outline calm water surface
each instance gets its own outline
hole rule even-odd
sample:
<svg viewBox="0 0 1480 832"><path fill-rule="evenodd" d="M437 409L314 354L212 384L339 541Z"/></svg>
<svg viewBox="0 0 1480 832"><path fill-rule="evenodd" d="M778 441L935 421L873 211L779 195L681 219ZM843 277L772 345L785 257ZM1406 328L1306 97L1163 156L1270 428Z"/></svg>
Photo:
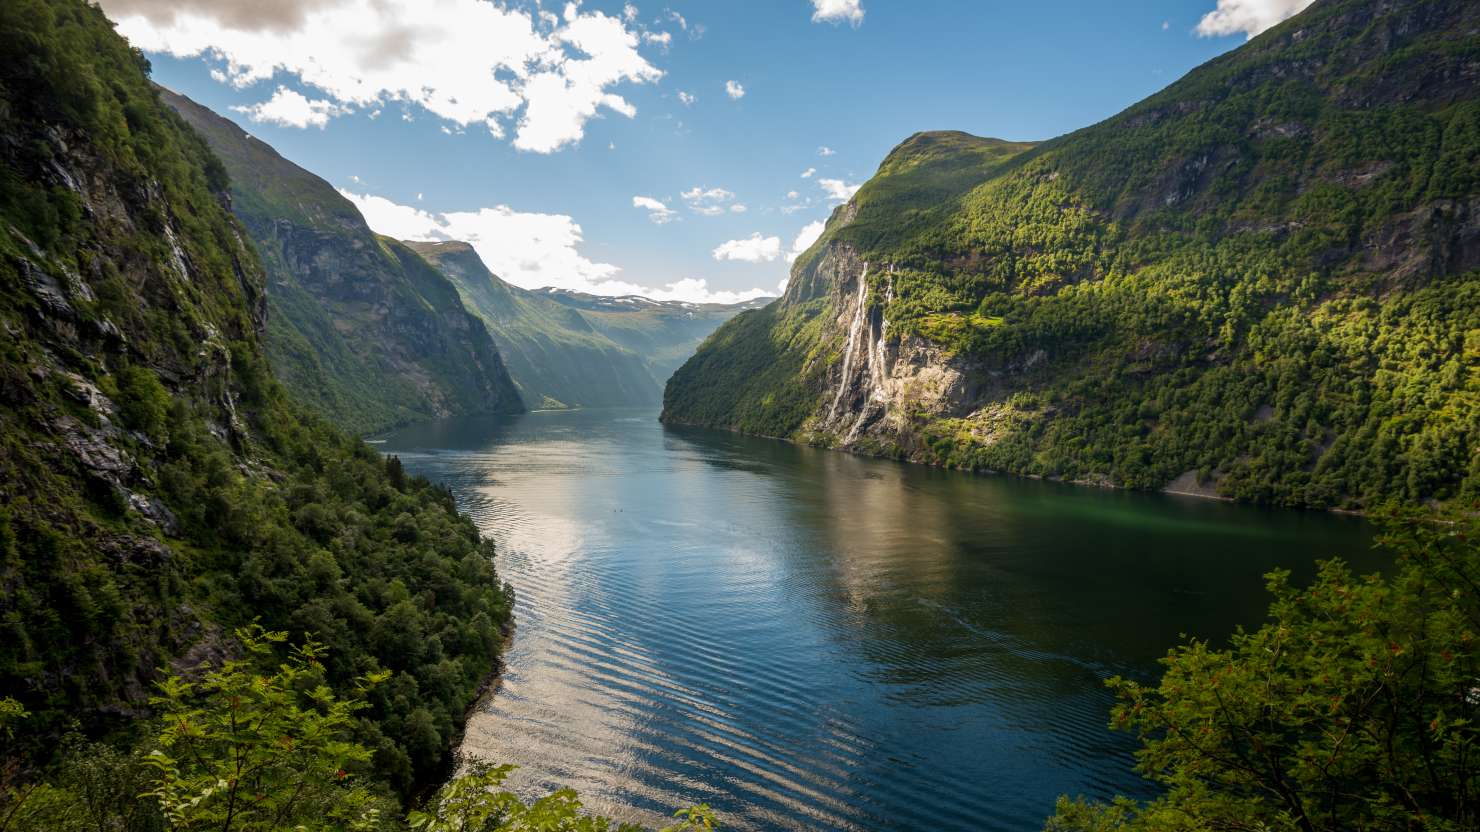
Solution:
<svg viewBox="0 0 1480 832"><path fill-rule="evenodd" d="M940 471L712 432L664 429L651 411L585 411L423 425L397 432L381 447L415 471L451 486L461 505L499 545L499 569L518 591L517 629L502 684L471 716L464 752L521 767L511 782L522 792L572 785L593 809L651 823L680 806L707 801L729 829L1038 830L1058 794L1146 794L1131 768L1132 738L1106 730L1110 701L1100 680L1115 674L1151 679L1159 656L1184 633L1218 639L1264 615L1263 573L1279 565L1309 576L1315 558L1340 554L1369 570L1381 567L1364 523L1346 518Z"/></svg>

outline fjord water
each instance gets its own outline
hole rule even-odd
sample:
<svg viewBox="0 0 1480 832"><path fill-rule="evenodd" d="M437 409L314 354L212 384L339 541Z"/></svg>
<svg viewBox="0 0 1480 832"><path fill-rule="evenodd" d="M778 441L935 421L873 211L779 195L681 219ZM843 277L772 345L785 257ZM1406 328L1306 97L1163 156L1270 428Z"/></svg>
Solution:
<svg viewBox="0 0 1480 832"><path fill-rule="evenodd" d="M1383 566L1363 522L1333 515L1272 511L1188 498L1119 492L910 466L716 432L664 429L651 411L583 411L434 423L400 430L381 445L415 472L444 483L499 548L499 569L518 591L517 626L501 684L470 716L463 752L520 767L510 782L522 792L570 785L595 810L653 823L676 807L707 801L730 829L1038 829L1059 794L1146 796L1132 769L1133 738L1108 731L1108 675L1154 679L1157 659L1184 634L1223 640L1240 624L1261 621L1267 604L1262 574L1279 566L1309 577L1316 559L1339 554L1367 571Z"/></svg>

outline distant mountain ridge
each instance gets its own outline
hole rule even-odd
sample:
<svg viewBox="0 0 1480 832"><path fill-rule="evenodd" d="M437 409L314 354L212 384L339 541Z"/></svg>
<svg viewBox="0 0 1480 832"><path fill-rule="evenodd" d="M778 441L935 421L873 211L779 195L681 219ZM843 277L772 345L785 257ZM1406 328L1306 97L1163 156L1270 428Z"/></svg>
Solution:
<svg viewBox="0 0 1480 832"><path fill-rule="evenodd" d="M835 211L819 241L796 261L782 301L728 322L671 379L665 395L665 421L719 427L929 463L1133 488L1182 490L1285 505L1362 509L1394 502L1480 505L1480 4L1464 0L1319 0L1302 13L1106 121L1035 146L949 133L919 133L897 147L853 199Z"/></svg>
<svg viewBox="0 0 1480 832"><path fill-rule="evenodd" d="M606 297L552 288L525 290L494 276L467 242L404 242L456 286L464 304L487 325L528 408L544 408L657 405L668 378L723 321L770 299L730 305L653 300L639 296Z"/></svg>
<svg viewBox="0 0 1480 832"><path fill-rule="evenodd" d="M200 133L224 163L231 180L232 210L252 235L268 275L268 327L264 345L277 376L294 396L345 427L364 433L423 418L522 411L524 405L483 322L464 308L455 287L407 246L372 232L354 205L323 179L295 165L227 119L167 89L160 96Z"/></svg>

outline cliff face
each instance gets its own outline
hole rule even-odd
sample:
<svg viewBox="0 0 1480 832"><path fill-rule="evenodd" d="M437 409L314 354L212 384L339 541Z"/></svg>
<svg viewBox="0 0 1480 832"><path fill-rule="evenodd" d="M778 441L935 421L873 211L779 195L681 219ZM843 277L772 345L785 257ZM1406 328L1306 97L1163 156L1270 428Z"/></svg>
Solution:
<svg viewBox="0 0 1480 832"><path fill-rule="evenodd" d="M675 377L665 394L665 420L734 429L931 463L1140 488L1176 488L1283 504L1358 507L1387 502L1480 500L1480 341L1480 154L1480 6L1453 0L1393 3L1347 0L1321 3L1108 121L1041 145L1016 145L951 133L918 134L896 148L855 198L835 212L819 242L798 260L782 302L724 326Z"/></svg>
<svg viewBox="0 0 1480 832"><path fill-rule="evenodd" d="M456 286L465 304L488 326L528 407L646 406L658 403L666 378L717 327L744 307L676 302L659 302L637 297L611 298L550 290L530 291L507 283L491 273L470 245L460 242L408 242L404 244L420 254Z"/></svg>
<svg viewBox="0 0 1480 832"><path fill-rule="evenodd" d="M326 643L321 680L343 694L368 670L394 669L399 692L357 716L356 738L375 750L375 775L403 791L445 772L447 747L480 683L493 670L512 601L494 574L491 549L443 490L406 476L367 445L310 414L284 392L269 370L263 345L270 290L253 246L232 214L225 169L198 135L157 96L142 56L130 49L97 7L79 0L9 0L0 7L0 191L0 691L31 712L14 737L0 744L0 764L8 773L45 763L72 729L96 737L147 717L153 682L160 667L191 668L230 653L233 629L253 623ZM399 317L392 308L373 312L394 336L435 350L439 323ZM282 247L299 264L321 262L323 245ZM367 306L380 296L346 279L341 296ZM387 243L408 274L419 258ZM427 287L446 284L422 262Z"/></svg>
<svg viewBox="0 0 1480 832"><path fill-rule="evenodd" d="M404 245L372 233L354 206L324 181L289 162L227 120L174 93L162 90L160 96L200 132L224 162L232 181L233 208L260 251L268 276L269 329L266 344L275 372L294 395L340 423L364 433L415 419L519 411L523 404L483 323L464 308L455 287Z"/></svg>

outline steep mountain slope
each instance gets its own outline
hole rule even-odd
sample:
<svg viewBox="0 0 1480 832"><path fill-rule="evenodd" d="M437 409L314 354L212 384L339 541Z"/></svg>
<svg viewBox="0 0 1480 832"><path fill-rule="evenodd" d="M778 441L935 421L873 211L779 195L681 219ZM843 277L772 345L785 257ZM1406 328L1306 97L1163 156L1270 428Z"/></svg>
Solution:
<svg viewBox="0 0 1480 832"><path fill-rule="evenodd" d="M404 245L371 232L356 208L328 183L288 161L230 121L166 89L160 95L200 133L224 163L232 182L232 209L255 241L269 277L267 351L274 371L291 393L338 423L361 433L412 420L466 414L519 411L523 406L484 325L464 309L455 288Z"/></svg>
<svg viewBox="0 0 1480 832"><path fill-rule="evenodd" d="M96 7L81 0L7 0L0 11L0 227L0 646L0 690L31 712L15 739L0 745L0 768L46 759L70 724L94 734L126 729L147 708L152 682L161 666L190 669L229 650L231 629L253 622L327 643L323 680L345 692L377 667L396 671L357 719L356 735L374 749L376 768L403 790L445 771L448 745L480 683L493 670L512 600L493 572L491 547L454 509L448 492L407 476L364 444L304 412L271 377L263 346L266 280L255 253L228 209L226 170L189 126L158 99L142 55L130 49Z"/></svg>
<svg viewBox="0 0 1480 832"><path fill-rule="evenodd" d="M1319 0L1305 12L1103 123L1029 149L952 134L920 134L898 147L852 201L835 212L819 242L797 262L783 300L726 324L672 379L665 394L665 420L741 430L933 463L1144 488L1166 487L1293 505L1367 507L1387 501L1480 501L1480 142L1480 4L1458 0Z"/></svg>
<svg viewBox="0 0 1480 832"><path fill-rule="evenodd" d="M746 306L660 302L638 297L608 298L550 289L531 291L508 284L490 272L470 245L460 242L405 242L455 284L467 308L479 315L490 330L529 408L657 405L661 398L663 383L712 331Z"/></svg>

